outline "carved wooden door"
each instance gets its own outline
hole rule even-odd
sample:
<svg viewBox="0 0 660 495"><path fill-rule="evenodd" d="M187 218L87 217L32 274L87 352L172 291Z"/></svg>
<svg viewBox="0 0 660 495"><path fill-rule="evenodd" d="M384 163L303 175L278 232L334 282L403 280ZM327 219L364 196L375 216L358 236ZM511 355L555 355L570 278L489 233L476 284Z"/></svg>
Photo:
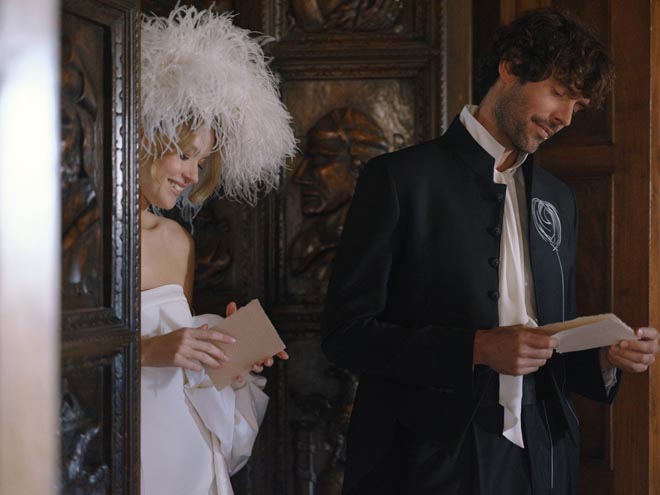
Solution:
<svg viewBox="0 0 660 495"><path fill-rule="evenodd" d="M569 10L590 24L613 56L617 76L614 89L602 110L578 116L570 127L541 147L537 155L540 164L563 178L576 192L580 214L580 236L578 250L577 292L578 312L584 315L613 311L633 326L660 325L660 211L657 203L660 191L658 87L660 72L657 31L660 20L660 2L641 0L623 2L611 0L502 0L499 5L502 22L508 22L520 11L543 5ZM660 494L660 440L658 436L660 368L657 364L648 373L624 376L620 392L613 406L609 407L576 397L582 435L581 494ZM493 1L478 1L477 8L493 9Z"/></svg>
<svg viewBox="0 0 660 495"><path fill-rule="evenodd" d="M136 82L137 0L65 0L62 7L61 28L61 150L62 274L61 399L60 412L61 470L60 491L64 494L119 494L138 493L139 457L137 447L139 428L138 350L139 258L136 146Z"/></svg>

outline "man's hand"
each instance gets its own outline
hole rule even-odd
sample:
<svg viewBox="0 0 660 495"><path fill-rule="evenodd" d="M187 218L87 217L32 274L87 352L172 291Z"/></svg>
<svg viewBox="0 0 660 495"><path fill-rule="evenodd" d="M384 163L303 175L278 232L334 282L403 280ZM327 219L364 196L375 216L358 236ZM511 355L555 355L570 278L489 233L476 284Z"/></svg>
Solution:
<svg viewBox="0 0 660 495"><path fill-rule="evenodd" d="M658 341L660 334L656 328L646 327L638 329L636 333L640 340L624 340L608 348L601 348L600 355L602 369L616 367L629 372L644 372L655 360L655 354L659 351Z"/></svg>
<svg viewBox="0 0 660 495"><path fill-rule="evenodd" d="M545 365L547 360L552 356L554 350L559 344L558 340L532 328L521 325L516 325L484 330L479 330L475 333L474 344L474 364L487 365L499 373L509 375L525 375L533 372Z"/></svg>

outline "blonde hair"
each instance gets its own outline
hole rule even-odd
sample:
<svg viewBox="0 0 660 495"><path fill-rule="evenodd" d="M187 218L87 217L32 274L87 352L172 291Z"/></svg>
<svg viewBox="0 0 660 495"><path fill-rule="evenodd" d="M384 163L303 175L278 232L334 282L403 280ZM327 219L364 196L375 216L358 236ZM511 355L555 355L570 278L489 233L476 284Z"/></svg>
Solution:
<svg viewBox="0 0 660 495"><path fill-rule="evenodd" d="M139 159L141 164L148 166L149 172L154 179L160 159L168 155L186 151L192 148L196 130L192 128L192 122L186 122L177 128L175 144L164 138L156 140L152 146L151 150L147 150L145 146L140 147ZM222 162L221 154L215 141L211 151L200 174L198 182L193 185L187 196L188 200L194 205L201 205L215 190L220 179Z"/></svg>

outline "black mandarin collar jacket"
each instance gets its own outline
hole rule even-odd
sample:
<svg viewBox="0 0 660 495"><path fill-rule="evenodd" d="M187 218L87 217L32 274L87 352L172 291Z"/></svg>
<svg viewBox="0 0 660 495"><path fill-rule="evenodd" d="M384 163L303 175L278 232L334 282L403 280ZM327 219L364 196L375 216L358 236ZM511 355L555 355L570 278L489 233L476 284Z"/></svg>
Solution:
<svg viewBox="0 0 660 495"><path fill-rule="evenodd" d="M325 307L323 348L327 356L338 365L359 372L360 381L349 430L348 457L344 490L348 490L389 450L396 422L450 447L466 429L481 396L472 364L474 331L498 326L498 269L504 198L506 185L493 183L493 158L474 140L457 117L442 138L374 158L366 165L358 181L333 268ZM577 212L574 194L564 183L534 164L531 154L522 166L525 178L529 216L529 249L538 319L540 325L575 317L575 266L577 235ZM577 424L564 395L572 390L601 401L613 399L605 393L596 350L554 356L538 374L537 382L553 397L554 416L561 421L563 430L577 437ZM535 229L534 212L542 219L550 215L548 204L555 208L561 231L559 244L557 228Z"/></svg>

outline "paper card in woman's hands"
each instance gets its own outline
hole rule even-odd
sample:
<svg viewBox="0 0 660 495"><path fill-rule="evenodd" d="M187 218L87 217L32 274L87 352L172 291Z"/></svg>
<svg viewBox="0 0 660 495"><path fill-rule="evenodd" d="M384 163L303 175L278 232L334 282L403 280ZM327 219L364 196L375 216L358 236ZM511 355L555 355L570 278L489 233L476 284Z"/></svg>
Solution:
<svg viewBox="0 0 660 495"><path fill-rule="evenodd" d="M623 340L639 340L633 329L620 320L616 315L610 313L598 315L581 317L572 320L541 326L540 329L554 336L560 343L557 351L561 353L571 352L613 345Z"/></svg>
<svg viewBox="0 0 660 495"><path fill-rule="evenodd" d="M253 364L272 356L285 349L285 345L263 310L258 300L254 299L227 318L212 314L206 314L193 317L193 326L197 327L206 324L213 329L236 338L236 342L231 344L217 344L229 358L228 362L222 363L221 367L216 369L205 366L206 372L218 390L230 384L237 375L243 374L251 370Z"/></svg>

